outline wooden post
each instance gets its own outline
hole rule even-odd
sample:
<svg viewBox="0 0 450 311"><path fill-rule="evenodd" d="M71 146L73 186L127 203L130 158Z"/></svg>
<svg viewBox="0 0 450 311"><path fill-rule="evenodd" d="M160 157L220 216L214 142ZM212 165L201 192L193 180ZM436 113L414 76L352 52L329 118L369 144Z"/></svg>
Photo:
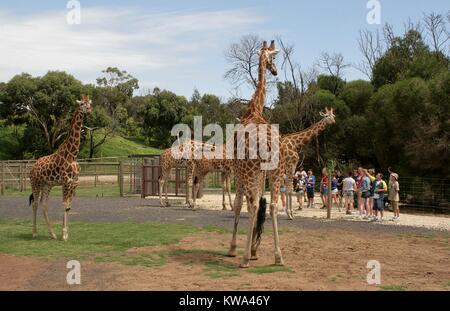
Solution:
<svg viewBox="0 0 450 311"><path fill-rule="evenodd" d="M331 219L331 213L332 201L331 184L332 173L331 170L328 170L328 178L327 182L328 192L328 196L327 213L327 219Z"/></svg>
<svg viewBox="0 0 450 311"><path fill-rule="evenodd" d="M97 187L98 179L97 170L97 166L98 165L94 164L94 187Z"/></svg>
<svg viewBox="0 0 450 311"><path fill-rule="evenodd" d="M5 187L4 182L5 184L5 176L4 172L5 170L5 163L3 160L1 163L1 186L0 191L2 196L4 195L4 191Z"/></svg>
<svg viewBox="0 0 450 311"><path fill-rule="evenodd" d="M124 196L123 179L123 168L122 161L120 161L119 164L119 175L118 177L119 181L119 185L120 197L122 197Z"/></svg>
<svg viewBox="0 0 450 311"><path fill-rule="evenodd" d="M21 162L19 162L19 186L20 192L23 192L24 191L23 182L23 166Z"/></svg>

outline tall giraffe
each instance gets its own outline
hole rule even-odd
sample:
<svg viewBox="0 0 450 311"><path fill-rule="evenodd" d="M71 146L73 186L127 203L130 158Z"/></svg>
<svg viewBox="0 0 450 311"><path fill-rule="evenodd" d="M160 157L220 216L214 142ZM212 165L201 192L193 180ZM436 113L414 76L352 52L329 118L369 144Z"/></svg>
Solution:
<svg viewBox="0 0 450 311"><path fill-rule="evenodd" d="M249 139L245 138L235 143L235 156L233 162L233 168L235 172L237 185L237 190L234 205L235 218L232 238L228 256L236 257L236 243L237 231L244 195L246 196L249 219L249 225L247 235L247 240L243 258L240 267L245 268L249 267L249 261L257 259L256 254L256 250L259 244L262 226L265 216L265 201L262 197L263 193L262 189L266 174L261 168L262 159L259 154L255 160L248 155L251 148ZM242 126L256 125L253 129L248 131L248 138L256 138L258 125L268 125L262 114L264 106L266 93L266 70L269 70L273 75L277 76L277 69L275 63L275 57L278 52L275 47L275 43L273 40L269 47L266 41L258 53L259 57L258 82L257 87L248 107L245 115L240 120ZM283 261L279 244L276 204L270 203L270 211L272 219L274 236L275 254L275 264L283 265ZM246 150L244 159L238 159L236 154L237 150ZM267 141L270 142L270 133L269 131Z"/></svg>
<svg viewBox="0 0 450 311"><path fill-rule="evenodd" d="M325 108L325 113L320 113L322 119L308 128L298 132L282 136L280 140L280 151L285 167L284 171L281 167L276 171L270 172L270 179L282 177L286 174L287 192L288 196L287 205L287 213L289 218L293 219L292 205L293 183L292 177L295 173L296 167L299 161L299 154L304 146L308 144L312 139L319 135L330 125L335 124L335 117L333 108Z"/></svg>
<svg viewBox="0 0 450 311"><path fill-rule="evenodd" d="M64 210L62 236L63 241L67 241L68 237L68 214L71 208L72 201L74 192L78 184L78 177L80 169L77 159L79 153L81 132L84 115L92 112L91 101L88 96L82 95L82 100L76 102L80 105L75 112L72 120L70 130L66 139L53 154L39 158L34 164L31 169L30 176L30 180L32 188L32 193L30 196L30 203L33 209L33 229L32 234L33 238L37 237L36 219L38 206L42 207L49 233L52 239L56 239L48 217L48 198L50 191L53 186L62 185L63 195L63 206Z"/></svg>

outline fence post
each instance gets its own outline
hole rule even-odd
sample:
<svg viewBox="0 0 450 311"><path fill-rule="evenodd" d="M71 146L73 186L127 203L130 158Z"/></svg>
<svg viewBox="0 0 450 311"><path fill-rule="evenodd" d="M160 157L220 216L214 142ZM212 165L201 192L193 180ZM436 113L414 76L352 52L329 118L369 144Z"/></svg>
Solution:
<svg viewBox="0 0 450 311"><path fill-rule="evenodd" d="M23 192L24 191L23 182L23 166L21 162L19 164L19 186L20 192Z"/></svg>
<svg viewBox="0 0 450 311"><path fill-rule="evenodd" d="M94 187L97 187L98 178L97 171L97 166L94 162Z"/></svg>
<svg viewBox="0 0 450 311"><path fill-rule="evenodd" d="M119 187L120 197L123 197L124 192L123 183L123 166L122 161L119 161L119 173L118 177L119 181Z"/></svg>
<svg viewBox="0 0 450 311"><path fill-rule="evenodd" d="M4 194L5 185L4 184L5 180L5 176L4 172L5 168L5 163L3 160L1 163L1 187L0 189L2 197Z"/></svg>

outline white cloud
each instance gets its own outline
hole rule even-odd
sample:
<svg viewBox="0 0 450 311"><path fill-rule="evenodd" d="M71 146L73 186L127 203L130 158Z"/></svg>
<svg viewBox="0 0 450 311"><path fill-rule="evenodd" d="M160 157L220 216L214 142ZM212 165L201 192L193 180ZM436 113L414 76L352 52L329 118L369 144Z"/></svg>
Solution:
<svg viewBox="0 0 450 311"><path fill-rule="evenodd" d="M85 82L94 82L93 78L108 66L117 66L130 72L160 72L164 70L170 70L183 65L195 64L226 36L234 35L240 31L244 32L253 25L260 23L264 20L246 9L215 11L179 11L159 13L151 13L125 9L87 8L83 7L81 13L81 25L68 25L66 21L67 11L49 12L26 16L19 16L6 12L0 12L0 37L2 41L0 53L0 81L8 81L13 75L24 72L39 76L50 70L66 70ZM157 82L157 77L151 76L146 78ZM222 57L222 50L218 49L215 53Z"/></svg>

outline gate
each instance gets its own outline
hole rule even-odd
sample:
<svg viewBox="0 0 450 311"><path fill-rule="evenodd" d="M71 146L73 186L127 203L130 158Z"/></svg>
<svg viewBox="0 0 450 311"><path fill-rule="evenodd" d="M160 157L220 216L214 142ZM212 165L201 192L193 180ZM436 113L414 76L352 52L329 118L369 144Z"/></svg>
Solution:
<svg viewBox="0 0 450 311"><path fill-rule="evenodd" d="M159 196L159 177L161 174L161 167L159 163L159 157L154 158L148 158L144 159L142 166L141 189L141 197L144 198L148 196ZM187 186L186 177L186 168L173 168L168 181L166 181L167 187L168 196L173 197L186 197Z"/></svg>

